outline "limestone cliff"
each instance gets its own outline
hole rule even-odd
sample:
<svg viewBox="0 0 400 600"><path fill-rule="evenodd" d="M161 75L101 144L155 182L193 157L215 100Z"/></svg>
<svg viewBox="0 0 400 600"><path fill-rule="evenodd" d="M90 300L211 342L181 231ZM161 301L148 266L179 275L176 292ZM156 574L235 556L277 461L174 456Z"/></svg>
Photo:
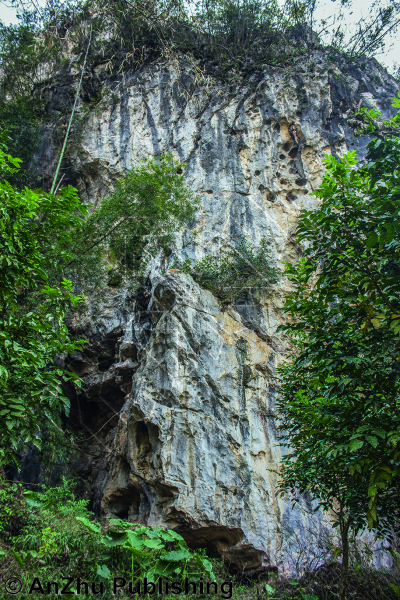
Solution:
<svg viewBox="0 0 400 600"><path fill-rule="evenodd" d="M82 475L93 478L92 491L95 506L104 513L178 529L193 546L207 546L209 551L229 558L237 567L248 571L274 564L283 552L281 530L289 524L306 537L309 504L294 509L274 494L281 449L277 445L274 400L277 387L276 368L288 353L288 342L275 330L284 319L282 311L285 281L222 311L216 299L184 273L170 269L169 258L154 256L146 285L135 296L122 289L106 287L90 302L86 314L71 316L71 327L88 335L89 343L84 352L67 363L84 379L83 389L68 390L72 400L70 428L87 432L88 442L75 467ZM291 236L299 210L317 206L311 193L321 180L323 153L339 155L354 148L363 157L368 139L354 137L348 122L349 112L355 105L376 106L388 115L396 83L375 61L330 64L324 52L297 61L292 68L267 68L261 77L251 79L233 95L218 80L194 78L192 67L183 61L149 65L137 71L111 77L99 67L86 76L86 86L106 86L111 95L89 115L79 143L70 149L70 180L76 184L83 200L96 204L112 190L118 178L130 167L170 149L186 164L185 180L202 203L194 227L180 235L175 254L201 258L207 253L215 253L224 239L237 244L244 234L256 244L265 236L270 241L275 264L296 260L298 253ZM37 162L52 172L51 127L47 129Z"/></svg>

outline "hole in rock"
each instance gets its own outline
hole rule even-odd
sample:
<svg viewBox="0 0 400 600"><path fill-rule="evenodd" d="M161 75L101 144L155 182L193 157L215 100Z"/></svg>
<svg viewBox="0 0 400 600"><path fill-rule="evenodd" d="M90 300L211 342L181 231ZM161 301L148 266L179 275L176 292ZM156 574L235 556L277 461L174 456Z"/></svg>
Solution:
<svg viewBox="0 0 400 600"><path fill-rule="evenodd" d="M88 399L84 394L77 395L72 388L72 386L64 388L66 396L70 398L71 404L70 413L67 420L68 428L75 433L80 434L82 438L86 438L98 432L100 437L105 437L110 430L117 425L119 416L118 415L125 401L125 394L117 385L103 389L97 394Z"/></svg>
<svg viewBox="0 0 400 600"><path fill-rule="evenodd" d="M132 362L137 360L137 355L138 353L136 345L132 342L123 342L120 347L120 355L122 360L124 361L129 358L132 358Z"/></svg>
<svg viewBox="0 0 400 600"><path fill-rule="evenodd" d="M293 192L289 192L286 196L286 199L290 202L296 201L297 197Z"/></svg>
<svg viewBox="0 0 400 600"><path fill-rule="evenodd" d="M89 366L88 363L83 360L72 358L71 362L73 366L73 369L75 373L81 375L87 372Z"/></svg>
<svg viewBox="0 0 400 600"><path fill-rule="evenodd" d="M259 176L261 172L258 170L256 170L255 173L256 176Z"/></svg>
<svg viewBox="0 0 400 600"><path fill-rule="evenodd" d="M144 421L140 421L137 423L136 434L136 443L138 451L138 457L142 458L147 456L150 452L151 446L148 427Z"/></svg>
<svg viewBox="0 0 400 600"><path fill-rule="evenodd" d="M181 527L177 528L177 532L181 534L191 549L195 550L199 548L205 548L209 557L214 558L219 558L228 550L244 539L243 531L239 528L230 528L221 525L210 527L201 527L197 529L188 530Z"/></svg>
<svg viewBox="0 0 400 600"><path fill-rule="evenodd" d="M116 343L122 332L118 332L117 334L114 333L110 334L101 342L98 355L98 368L100 372L104 372L108 370L112 365L114 363L116 350Z"/></svg>
<svg viewBox="0 0 400 600"><path fill-rule="evenodd" d="M100 358L99 357L98 366L99 371L104 372L106 371L113 365L114 361L114 357L111 357L109 358L102 359Z"/></svg>
<svg viewBox="0 0 400 600"><path fill-rule="evenodd" d="M307 184L307 180L305 179L296 179L295 181L296 185L301 186L305 186Z"/></svg>
<svg viewBox="0 0 400 600"><path fill-rule="evenodd" d="M137 486L134 482L130 481L131 468L128 462L124 457L120 457L119 471L119 480L124 482L116 492L111 496L107 506L108 511L121 518L133 522L146 522L150 512L150 503L145 492Z"/></svg>
<svg viewBox="0 0 400 600"><path fill-rule="evenodd" d="M296 147L295 147L290 150L289 155L291 158L295 158L297 156L298 152L298 148Z"/></svg>
<svg viewBox="0 0 400 600"><path fill-rule="evenodd" d="M287 152L291 149L292 145L292 142L286 142L283 147L283 149L286 153Z"/></svg>
<svg viewBox="0 0 400 600"><path fill-rule="evenodd" d="M286 155L282 154L280 154L279 157L282 161L283 160L286 158Z"/></svg>

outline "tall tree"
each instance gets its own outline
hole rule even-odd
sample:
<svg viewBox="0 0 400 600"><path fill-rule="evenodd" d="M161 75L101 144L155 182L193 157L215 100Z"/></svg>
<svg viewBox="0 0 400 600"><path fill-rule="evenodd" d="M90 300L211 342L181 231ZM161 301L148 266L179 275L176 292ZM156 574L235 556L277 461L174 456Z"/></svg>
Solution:
<svg viewBox="0 0 400 600"><path fill-rule="evenodd" d="M369 143L366 165L358 165L354 151L347 154L338 162L332 155L325 158L326 173L315 195L322 201L318 211L303 211L297 226L297 238L303 249L303 256L297 265L286 264L286 272L295 289L287 298L286 309L294 321L282 328L292 336L296 349L291 361L283 366L281 392L277 407L283 440L291 449L282 462L280 492L293 494L296 502L306 490L313 495L318 505L335 512L342 536L343 556L340 598L345 598L348 557L348 530L358 531L368 523L370 528L385 529L393 521L400 490L400 396L399 392L400 352L400 164L399 114L385 124L378 121L379 114L375 111L364 112L358 117L361 128L378 136ZM400 95L393 105L400 108Z"/></svg>

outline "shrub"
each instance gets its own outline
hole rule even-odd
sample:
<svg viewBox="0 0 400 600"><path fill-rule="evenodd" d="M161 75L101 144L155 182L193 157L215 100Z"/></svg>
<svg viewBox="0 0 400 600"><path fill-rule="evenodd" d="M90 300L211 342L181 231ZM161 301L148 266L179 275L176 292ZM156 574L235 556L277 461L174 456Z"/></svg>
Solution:
<svg viewBox="0 0 400 600"><path fill-rule="evenodd" d="M183 261L175 261L174 266L189 274L203 287L209 290L224 304L228 304L244 298L256 290L265 290L273 283L278 281L280 271L271 265L270 253L267 240L263 237L258 248L245 238L235 247L228 242L223 245L218 256L208 255L203 259L193 264L188 257Z"/></svg>

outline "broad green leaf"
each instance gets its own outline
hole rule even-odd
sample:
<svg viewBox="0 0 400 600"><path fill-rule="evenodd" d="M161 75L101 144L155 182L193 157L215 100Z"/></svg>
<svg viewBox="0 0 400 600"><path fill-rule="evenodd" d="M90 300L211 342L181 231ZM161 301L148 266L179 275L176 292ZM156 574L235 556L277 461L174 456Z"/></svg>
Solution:
<svg viewBox="0 0 400 600"><path fill-rule="evenodd" d="M111 573L107 565L97 565L96 574L105 579L109 579L111 577Z"/></svg>
<svg viewBox="0 0 400 600"><path fill-rule="evenodd" d="M163 576L167 577L173 574L177 569L177 563L163 560L161 558L157 560L157 561L154 568L154 573L157 575Z"/></svg>
<svg viewBox="0 0 400 600"><path fill-rule="evenodd" d="M355 451L361 448L364 444L365 443L361 440L358 439L354 439L350 441L349 448L350 446L350 451Z"/></svg>
<svg viewBox="0 0 400 600"><path fill-rule="evenodd" d="M163 560L173 562L177 562L190 559L191 555L189 551L181 550L179 551L171 551L163 553L160 558Z"/></svg>
<svg viewBox="0 0 400 600"><path fill-rule="evenodd" d="M377 439L375 436L365 436L365 439L375 448L376 448L378 444L378 440Z"/></svg>
<svg viewBox="0 0 400 600"><path fill-rule="evenodd" d="M135 548L138 549L142 549L144 544L144 541L137 535L135 531L128 530L126 533L126 537L128 542L130 546Z"/></svg>
<svg viewBox="0 0 400 600"><path fill-rule="evenodd" d="M272 588L269 584L265 584L265 589L268 594L275 594L275 592L274 588Z"/></svg>
<svg viewBox="0 0 400 600"><path fill-rule="evenodd" d="M148 539L144 541L144 545L149 548L158 550L164 548L164 546L162 542L158 539Z"/></svg>
<svg viewBox="0 0 400 600"><path fill-rule="evenodd" d="M181 535L172 530L163 530L161 529L158 533L159 537L164 540L167 541L182 541L183 539Z"/></svg>

